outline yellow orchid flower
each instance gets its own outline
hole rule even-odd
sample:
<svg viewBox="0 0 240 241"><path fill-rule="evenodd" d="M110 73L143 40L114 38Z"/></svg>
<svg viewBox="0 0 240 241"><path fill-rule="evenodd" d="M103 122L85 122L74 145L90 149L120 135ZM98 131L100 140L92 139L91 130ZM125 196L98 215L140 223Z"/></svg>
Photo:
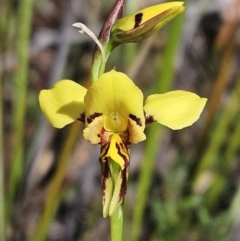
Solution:
<svg viewBox="0 0 240 241"><path fill-rule="evenodd" d="M179 1L180 2L172 2L155 5L141 10L131 15L129 15L123 18L118 19L113 25L111 31L111 38L117 43L122 43L137 42L147 38L154 34L168 22L176 16L181 13L185 10L184 3Z"/></svg>
<svg viewBox="0 0 240 241"><path fill-rule="evenodd" d="M39 96L40 106L47 120L56 128L61 128L66 125L77 120L84 122L86 127L83 132L84 138L94 144L100 144L101 148L100 159L102 174L103 206L103 216L111 215L122 202L126 193L129 161L130 161L129 146L145 140L144 130L146 125L155 122L162 124L172 129L180 129L192 125L199 117L206 103L207 99L190 92L184 91L173 91L163 94L150 95L146 100L144 105L143 100L143 94L130 78L123 73L112 70L112 71L102 74L98 80L88 89L70 80L65 80L59 81L51 90L42 90ZM119 166L119 174L114 183L112 179L109 161L112 161Z"/></svg>

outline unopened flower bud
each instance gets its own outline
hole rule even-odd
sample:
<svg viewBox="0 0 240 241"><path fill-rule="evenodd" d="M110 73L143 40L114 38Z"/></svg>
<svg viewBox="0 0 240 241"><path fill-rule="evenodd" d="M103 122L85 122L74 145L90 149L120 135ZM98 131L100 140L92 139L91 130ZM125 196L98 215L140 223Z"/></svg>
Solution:
<svg viewBox="0 0 240 241"><path fill-rule="evenodd" d="M145 39L151 36L156 32L163 26L172 19L179 14L185 10L184 3L182 2L172 2L168 3L160 4L143 9L133 14L117 20L112 27L111 32L111 40L117 44L115 45L122 43L137 42Z"/></svg>

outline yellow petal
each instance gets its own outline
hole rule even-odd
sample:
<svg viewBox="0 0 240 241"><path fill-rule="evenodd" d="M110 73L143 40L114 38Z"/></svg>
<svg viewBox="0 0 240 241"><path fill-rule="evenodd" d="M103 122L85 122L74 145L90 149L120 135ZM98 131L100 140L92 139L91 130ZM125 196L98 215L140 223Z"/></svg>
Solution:
<svg viewBox="0 0 240 241"><path fill-rule="evenodd" d="M207 99L205 98L201 98L197 95L193 93L185 91L179 91L173 91L163 94L159 94L149 96L146 101L144 108L146 114L152 116L155 121L168 127L175 130L184 128L191 125L198 120L201 113L206 103Z"/></svg>
<svg viewBox="0 0 240 241"><path fill-rule="evenodd" d="M133 82L128 76L120 72L113 70L112 71L102 74L98 80L90 87L84 99L85 106L87 107L86 112L87 118L96 115L96 113L102 114L107 117L111 116L111 121L107 118L106 124L106 128L110 131L115 132L116 128L121 131L127 128L128 119L130 115L139 120L138 123L144 129L143 97L143 95L141 91ZM118 115L117 121L116 125L113 124L114 120L113 117Z"/></svg>
<svg viewBox="0 0 240 241"><path fill-rule="evenodd" d="M164 25L180 13L184 11L185 7L183 6L184 2L171 2L169 3L159 4L141 10L133 14L120 19L116 21L112 27L111 32L112 38L117 42L123 43L126 42L136 42L149 37L157 31Z"/></svg>
<svg viewBox="0 0 240 241"><path fill-rule="evenodd" d="M70 80L63 80L56 83L52 89L47 90L43 90L40 92L39 99L41 109L46 118L53 126L57 128L61 128L66 125L73 122L79 118L80 118L82 113L85 112L85 107L83 101L84 97L86 93L87 89L76 83Z"/></svg>

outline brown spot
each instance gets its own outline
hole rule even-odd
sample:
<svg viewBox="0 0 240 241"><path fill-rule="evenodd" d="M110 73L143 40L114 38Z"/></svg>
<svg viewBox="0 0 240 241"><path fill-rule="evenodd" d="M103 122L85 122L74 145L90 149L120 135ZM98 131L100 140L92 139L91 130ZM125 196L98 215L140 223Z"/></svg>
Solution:
<svg viewBox="0 0 240 241"><path fill-rule="evenodd" d="M85 117L86 113L84 112L82 113L81 113L80 117L76 120L78 120L84 123L85 123Z"/></svg>
<svg viewBox="0 0 240 241"><path fill-rule="evenodd" d="M130 134L128 128L126 131L119 134L122 140L123 145L127 146L128 145L130 144L129 139Z"/></svg>
<svg viewBox="0 0 240 241"><path fill-rule="evenodd" d="M154 120L153 116L149 115L146 115L145 118L145 123L146 125L150 124L154 122L156 122L156 120Z"/></svg>
<svg viewBox="0 0 240 241"><path fill-rule="evenodd" d="M130 114L129 117L130 118L134 121L135 121L137 125L142 126L142 122L141 119L136 116L132 114Z"/></svg>
<svg viewBox="0 0 240 241"><path fill-rule="evenodd" d="M111 177L110 176L110 173L109 166L107 162L100 162L101 166L101 170L102 176L101 175L102 179L101 177L102 181L101 179L102 191L102 196L103 194L102 198L104 204L105 203L106 195L105 197L106 193L106 182L107 178Z"/></svg>
<svg viewBox="0 0 240 241"><path fill-rule="evenodd" d="M89 124L97 117L101 116L103 114L101 113L95 113L93 114L88 117L87 118L87 123Z"/></svg>
<svg viewBox="0 0 240 241"><path fill-rule="evenodd" d="M121 170L122 181L121 186L119 197L120 200L124 200L125 194L126 196L127 188L127 177L128 167L124 168L126 169Z"/></svg>
<svg viewBox="0 0 240 241"><path fill-rule="evenodd" d="M134 28L136 28L140 25L142 21L143 13L139 13L135 15L135 23Z"/></svg>

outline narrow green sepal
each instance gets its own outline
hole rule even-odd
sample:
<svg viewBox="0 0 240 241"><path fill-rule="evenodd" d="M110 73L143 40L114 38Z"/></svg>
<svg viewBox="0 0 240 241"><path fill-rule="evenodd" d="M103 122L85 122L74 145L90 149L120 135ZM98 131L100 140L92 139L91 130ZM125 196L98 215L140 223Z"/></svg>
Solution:
<svg viewBox="0 0 240 241"><path fill-rule="evenodd" d="M104 162L100 157L101 168L102 174L102 189L103 213L103 217L111 216L118 208L122 203L124 200L126 193L127 189L128 169L128 165L122 170L119 164L114 161L110 158L106 158Z"/></svg>
<svg viewBox="0 0 240 241"><path fill-rule="evenodd" d="M103 216L104 218L108 216L109 215L109 211L112 198L113 192L113 184L112 177L109 177L104 180L105 184L105 188L103 196Z"/></svg>
<svg viewBox="0 0 240 241"><path fill-rule="evenodd" d="M112 198L114 185L108 161L106 161L100 157L101 171L101 176L102 194L103 213L103 217L107 217L109 213L109 209ZM103 147L102 152L104 149Z"/></svg>
<svg viewBox="0 0 240 241"><path fill-rule="evenodd" d="M117 209L122 203L124 200L126 194L127 188L127 186L128 170L126 167L124 170L120 170L115 180L114 192L113 193L109 209L109 216L111 216Z"/></svg>

